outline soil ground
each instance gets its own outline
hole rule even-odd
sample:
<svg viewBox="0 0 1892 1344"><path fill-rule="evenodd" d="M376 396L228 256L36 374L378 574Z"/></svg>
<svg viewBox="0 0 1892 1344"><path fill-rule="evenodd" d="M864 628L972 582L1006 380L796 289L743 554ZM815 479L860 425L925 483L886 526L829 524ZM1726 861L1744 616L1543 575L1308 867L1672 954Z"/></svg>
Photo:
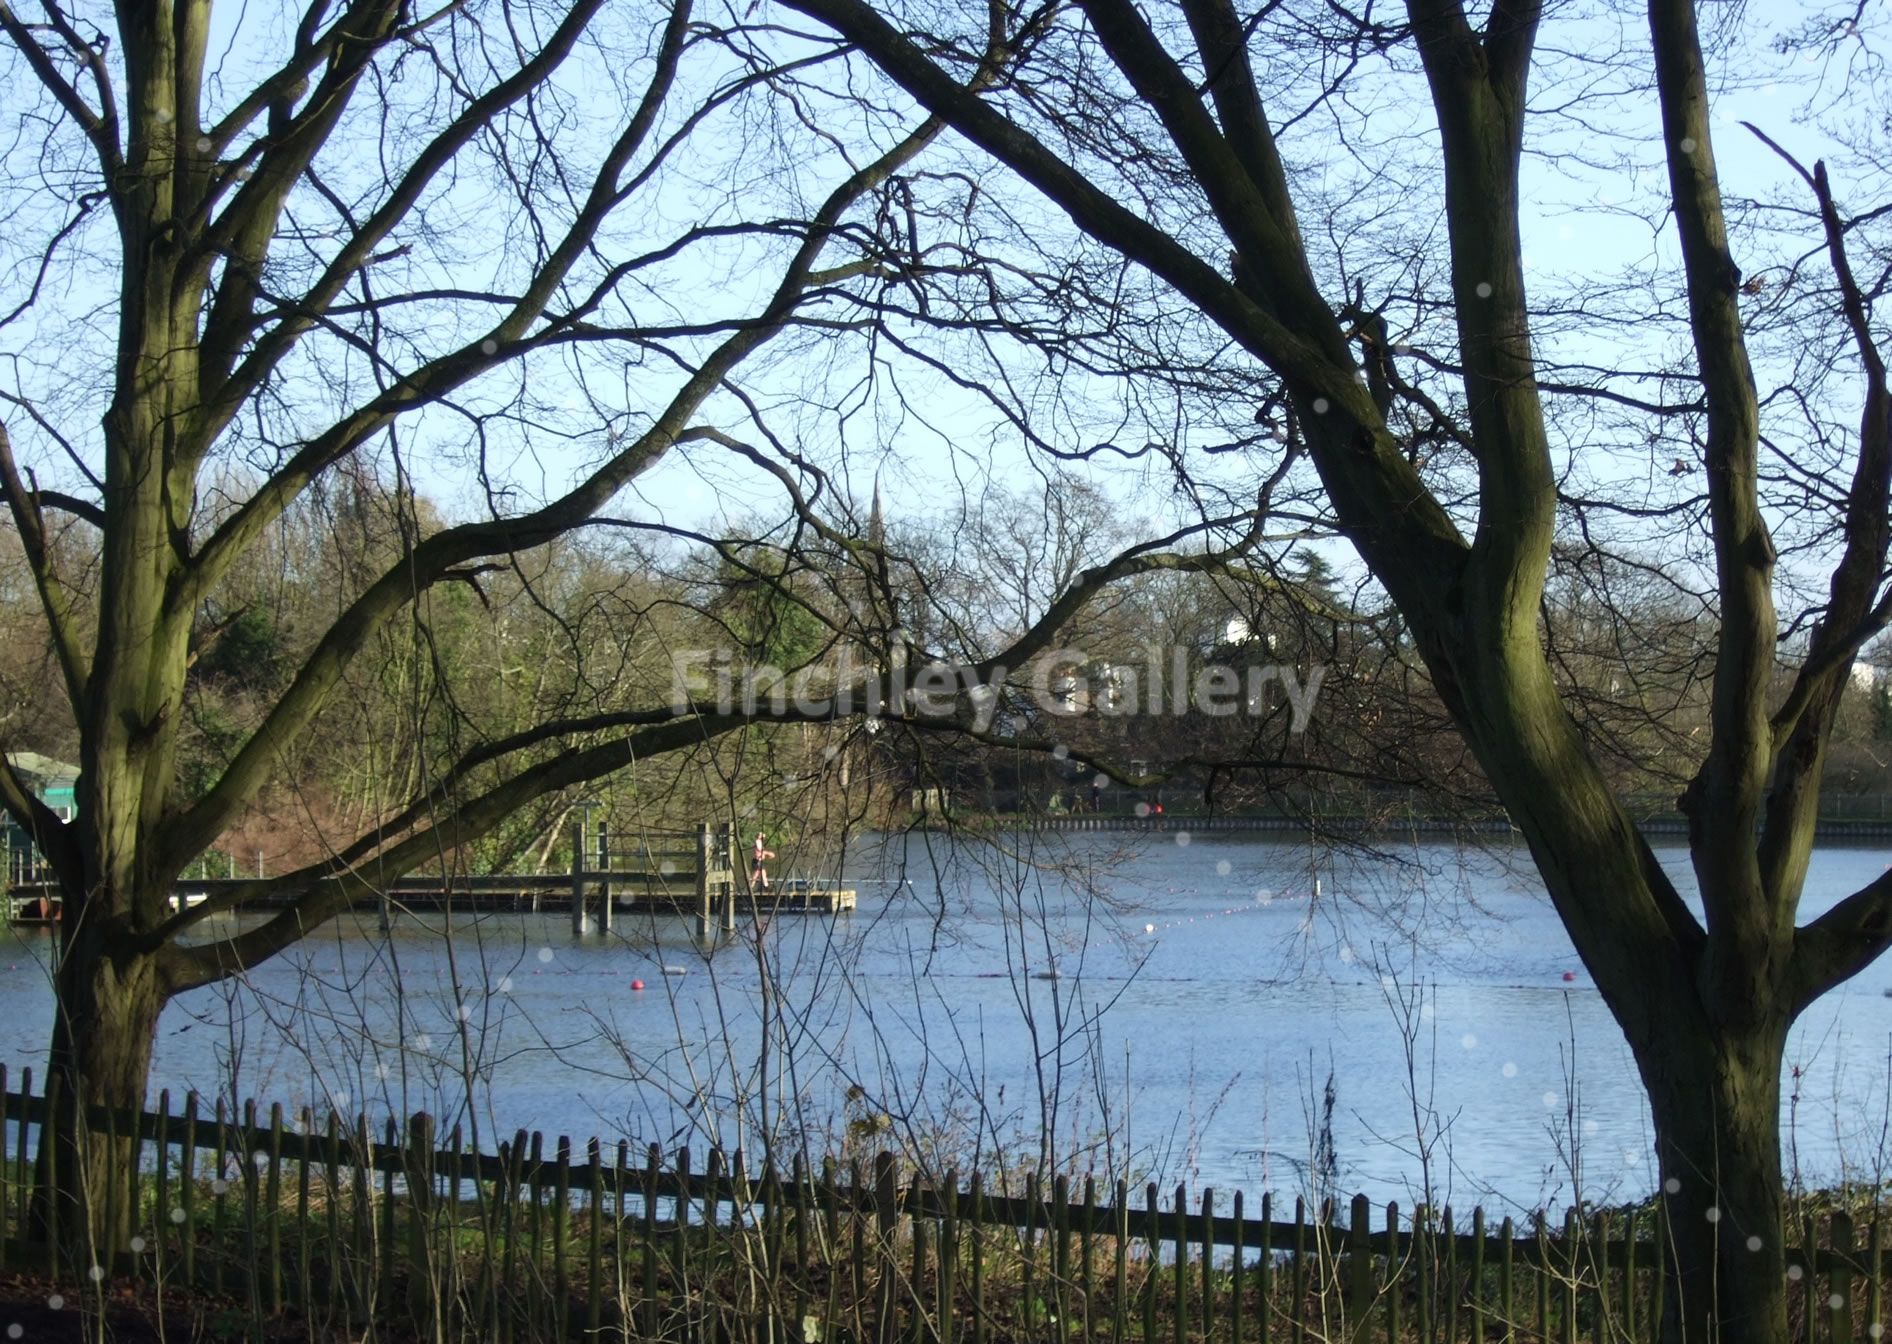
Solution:
<svg viewBox="0 0 1892 1344"><path fill-rule="evenodd" d="M0 1344L96 1344L101 1335L110 1344L218 1344L250 1338L248 1305L240 1300L170 1289L161 1292L152 1284L123 1281L80 1290L31 1272L0 1271ZM311 1341L306 1326L298 1320L264 1320L262 1338L274 1344L323 1344L327 1341ZM98 1329L102 1313L104 1330Z"/></svg>

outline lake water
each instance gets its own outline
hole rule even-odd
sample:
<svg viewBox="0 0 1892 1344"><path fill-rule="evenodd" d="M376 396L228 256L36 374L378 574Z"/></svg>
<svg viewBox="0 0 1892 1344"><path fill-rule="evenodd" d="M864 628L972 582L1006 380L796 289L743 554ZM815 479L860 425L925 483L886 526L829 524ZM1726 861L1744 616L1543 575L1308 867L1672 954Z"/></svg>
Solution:
<svg viewBox="0 0 1892 1344"><path fill-rule="evenodd" d="M1253 836L1078 834L953 843L923 834L857 848L846 865L862 901L849 918L782 916L704 955L681 920L621 919L613 936L574 938L565 915L401 919L387 936L369 918L337 921L243 982L194 992L171 1005L160 1026L153 1085L354 1111L433 1113L502 1138L519 1128L706 1147L879 1147L897 1139L961 1167L1035 1152L1047 1132L1051 1157L1089 1169L1292 1194L1309 1188L1325 1128L1340 1191L1409 1202L1429 1183L1435 1197L1505 1209L1645 1195L1652 1183L1648 1115L1628 1053L1519 850L1467 850L1426 842L1396 855L1353 856ZM1892 1167L1887 1139L1892 962L1843 987L1805 1013L1789 1048L1789 1159L1810 1183ZM2 1056L12 1069L41 1063L51 1017L47 935L18 929L0 949L0 1012L11 1025ZM1805 907L1820 911L1892 864L1892 849L1824 847L1814 855ZM1680 846L1657 851L1685 892L1694 886Z"/></svg>

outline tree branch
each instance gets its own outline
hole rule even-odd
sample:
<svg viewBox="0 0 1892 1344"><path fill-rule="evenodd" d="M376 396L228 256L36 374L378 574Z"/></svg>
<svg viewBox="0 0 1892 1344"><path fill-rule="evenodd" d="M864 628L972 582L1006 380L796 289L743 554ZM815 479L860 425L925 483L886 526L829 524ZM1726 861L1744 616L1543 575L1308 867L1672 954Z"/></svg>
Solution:
<svg viewBox="0 0 1892 1344"><path fill-rule="evenodd" d="M1795 1015L1823 994L1866 968L1892 945L1892 873L1887 872L1795 932L1791 962L1791 1013Z"/></svg>
<svg viewBox="0 0 1892 1344"><path fill-rule="evenodd" d="M1704 980L1711 997L1733 1015L1771 997L1748 977L1765 973L1766 944L1779 915L1769 911L1754 846L1774 743L1766 705L1773 672L1777 622L1771 594L1775 551L1758 500L1758 405L1738 305L1740 276L1729 249L1713 150L1707 86L1692 0L1648 0L1671 196L1686 274L1692 335L1706 398L1705 457L1721 616L1711 710L1712 735L1707 757L1683 798L1697 874L1707 899L1712 963Z"/></svg>
<svg viewBox="0 0 1892 1344"><path fill-rule="evenodd" d="M116 205L120 199L116 185L124 164L118 143L118 122L109 77L96 53L76 38L51 0L45 4L51 22L95 78L103 102L102 111L94 111L75 88L62 75L26 25L13 12L10 5L0 0L0 25L21 52L36 76L91 142L103 177Z"/></svg>
<svg viewBox="0 0 1892 1344"><path fill-rule="evenodd" d="M527 515L450 528L425 539L369 589L334 623L260 726L243 745L218 781L167 833L167 863L174 863L208 845L266 778L278 754L307 727L371 632L455 566L477 559L532 549L587 521L632 480L664 456L701 405L743 360L787 327L822 250L847 208L913 157L938 134L942 123L930 119L837 187L825 201L756 324L724 340L684 384L649 429L563 497ZM199 557L201 568L218 570L243 549L237 543L256 526L253 519L233 531L228 524ZM178 588L193 605L209 576L202 572ZM214 563L210 558L214 546L223 547Z"/></svg>
<svg viewBox="0 0 1892 1344"><path fill-rule="evenodd" d="M69 592L54 571L39 504L40 492L26 489L19 475L5 423L0 421L0 488L14 520L47 624L71 709L77 716L84 702L87 676L85 659L75 631Z"/></svg>

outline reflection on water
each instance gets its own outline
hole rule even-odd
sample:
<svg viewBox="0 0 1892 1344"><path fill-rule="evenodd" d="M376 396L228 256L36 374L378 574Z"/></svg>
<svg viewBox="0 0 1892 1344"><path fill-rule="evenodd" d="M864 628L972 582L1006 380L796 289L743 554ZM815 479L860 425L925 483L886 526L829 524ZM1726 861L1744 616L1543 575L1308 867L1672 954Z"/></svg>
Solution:
<svg viewBox="0 0 1892 1344"><path fill-rule="evenodd" d="M1048 1147L1081 1166L1258 1190L1306 1189L1330 1071L1336 1095L1328 1113L1342 1191L1410 1201L1429 1178L1436 1196L1533 1204L1568 1199L1575 1177L1587 1199L1642 1195L1651 1183L1646 1108L1626 1049L1521 856L1428 846L1368 859L1235 836L1010 836L996 848L918 836L850 856L861 909L847 919L782 915L705 954L680 920L622 919L611 937L574 938L565 916L404 917L384 936L370 919L337 921L241 983L199 990L171 1005L160 1026L153 1085L379 1113L426 1110L492 1138L520 1129L760 1151L908 1143L960 1167ZM1871 971L1809 1010L1792 1039L1794 1152L1810 1180L1881 1166L1892 1003ZM51 1018L46 935L18 929L0 954L0 1010L12 1025L4 1058L11 1068L38 1063ZM1827 847L1815 855L1806 904L1815 912L1881 872L1892 853ZM1685 891L1693 882L1679 847L1661 857Z"/></svg>

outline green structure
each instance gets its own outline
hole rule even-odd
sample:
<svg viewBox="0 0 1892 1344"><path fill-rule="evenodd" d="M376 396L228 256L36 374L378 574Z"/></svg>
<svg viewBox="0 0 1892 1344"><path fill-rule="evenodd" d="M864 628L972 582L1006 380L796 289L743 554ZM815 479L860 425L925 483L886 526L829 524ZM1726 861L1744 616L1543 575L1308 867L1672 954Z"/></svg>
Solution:
<svg viewBox="0 0 1892 1344"><path fill-rule="evenodd" d="M74 813L76 785L79 771L76 766L33 752L8 753L8 762L34 793L63 819L70 820ZM10 816L0 817L0 847L4 848L8 884L33 880L42 862L32 836Z"/></svg>

